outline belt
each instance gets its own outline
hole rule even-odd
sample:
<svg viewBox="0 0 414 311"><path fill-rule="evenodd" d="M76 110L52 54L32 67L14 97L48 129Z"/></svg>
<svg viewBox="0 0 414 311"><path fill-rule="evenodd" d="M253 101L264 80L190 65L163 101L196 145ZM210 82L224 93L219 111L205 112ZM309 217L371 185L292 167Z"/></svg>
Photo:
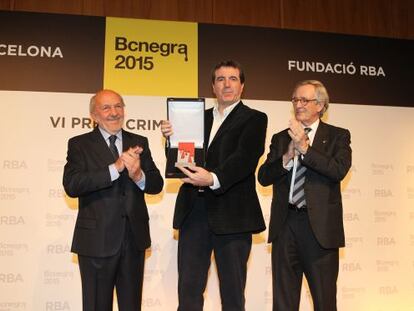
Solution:
<svg viewBox="0 0 414 311"><path fill-rule="evenodd" d="M297 212L307 212L307 208L308 207L304 206L300 208L293 204L290 204L289 202L288 208L291 210L293 210Z"/></svg>

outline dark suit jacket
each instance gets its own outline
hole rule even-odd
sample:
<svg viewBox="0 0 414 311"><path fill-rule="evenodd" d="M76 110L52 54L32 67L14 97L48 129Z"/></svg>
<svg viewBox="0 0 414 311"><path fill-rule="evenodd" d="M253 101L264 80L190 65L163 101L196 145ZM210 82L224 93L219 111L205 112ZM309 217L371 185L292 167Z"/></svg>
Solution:
<svg viewBox="0 0 414 311"><path fill-rule="evenodd" d="M334 248L343 247L345 243L343 221L343 215L340 182L346 175L351 165L350 131L329 125L321 121L315 134L313 143L302 160L302 164L307 167L305 186L305 194L310 222L314 233L321 246L325 248ZM258 177L261 185L266 186L273 184L273 196L271 208L271 215L268 242L273 242L277 237L287 217L289 190L292 172L285 169L282 163L282 156L286 152L291 139L286 130L273 135L269 153L265 162L260 168Z"/></svg>
<svg viewBox="0 0 414 311"><path fill-rule="evenodd" d="M66 192L70 197L79 197L79 210L76 222L72 246L72 251L84 256L103 257L114 255L119 249L122 242L127 214L137 248L143 250L150 246L149 217L143 193L156 194L162 190L163 180L155 164L152 159L148 144L147 138L122 130L123 150L138 145L144 148L141 157L141 165L146 177L146 182L144 192L129 178L126 169L116 181L111 181L108 165L114 162L113 157L108 146L97 126L93 131L70 139L68 143L67 163L64 168L63 184Z"/></svg>
<svg viewBox="0 0 414 311"><path fill-rule="evenodd" d="M264 151L264 146L267 123L267 118L266 114L250 108L240 102L227 117L217 132L206 153L205 169L216 174L221 185L219 189L212 191L209 187L205 187L205 200L207 208L209 225L212 231L217 234L229 234L247 232L259 232L265 230L265 225L256 190L255 171L260 157ZM198 189L190 184L183 184L180 189L176 201L173 227L179 229L192 208ZM213 121L213 108L205 111L205 143L207 146Z"/></svg>

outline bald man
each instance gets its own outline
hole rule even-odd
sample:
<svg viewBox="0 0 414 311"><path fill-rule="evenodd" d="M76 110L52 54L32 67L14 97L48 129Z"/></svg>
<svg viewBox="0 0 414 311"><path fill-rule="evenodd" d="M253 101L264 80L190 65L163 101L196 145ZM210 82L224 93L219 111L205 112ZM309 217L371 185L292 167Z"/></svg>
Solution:
<svg viewBox="0 0 414 311"><path fill-rule="evenodd" d="M122 130L125 104L121 96L116 92L109 90L100 90L90 100L90 115L98 125L91 132L71 138L68 143L67 162L64 168L63 185L68 196L79 198L79 210L73 237L72 251L78 255L82 285L83 311L103 311L112 310L114 288L116 288L119 311L132 311L141 310L142 291L145 251L150 245L149 218L144 193L157 194L162 190L163 180L151 156L147 138Z"/></svg>

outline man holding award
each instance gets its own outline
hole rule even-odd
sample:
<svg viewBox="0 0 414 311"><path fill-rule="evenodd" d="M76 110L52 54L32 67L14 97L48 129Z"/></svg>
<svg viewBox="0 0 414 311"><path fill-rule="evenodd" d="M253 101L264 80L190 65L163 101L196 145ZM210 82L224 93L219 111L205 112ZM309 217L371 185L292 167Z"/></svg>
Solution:
<svg viewBox="0 0 414 311"><path fill-rule="evenodd" d="M207 281L212 251L214 253L219 279L222 310L245 310L244 292L247 272L247 265L252 243L252 234L265 230L265 224L255 188L255 171L260 157L264 151L264 147L267 123L267 116L263 113L245 106L240 99L244 86L244 74L240 64L234 61L224 61L216 65L212 72L212 89L217 98L217 104L204 112L204 128L205 162L187 166L179 165L178 167L185 175L176 201L173 224L174 228L179 230L178 255L178 279L179 311L195 311L203 309L203 295ZM169 121L163 121L161 128L163 136L167 138L174 134L174 123Z"/></svg>

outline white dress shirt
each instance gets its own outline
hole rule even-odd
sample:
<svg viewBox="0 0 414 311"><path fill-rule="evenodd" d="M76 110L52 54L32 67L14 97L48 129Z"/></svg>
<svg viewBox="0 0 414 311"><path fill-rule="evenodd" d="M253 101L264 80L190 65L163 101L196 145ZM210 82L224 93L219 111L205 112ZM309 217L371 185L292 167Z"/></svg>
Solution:
<svg viewBox="0 0 414 311"><path fill-rule="evenodd" d="M218 104L215 104L214 108L213 109L213 122L212 127L210 133L208 147L211 143L220 127L227 117L237 105L240 101L235 102L237 103L232 104L224 109L223 114L220 113L218 109ZM211 173L213 177L213 185L209 187L213 190L220 188L220 183L216 175L217 174Z"/></svg>

